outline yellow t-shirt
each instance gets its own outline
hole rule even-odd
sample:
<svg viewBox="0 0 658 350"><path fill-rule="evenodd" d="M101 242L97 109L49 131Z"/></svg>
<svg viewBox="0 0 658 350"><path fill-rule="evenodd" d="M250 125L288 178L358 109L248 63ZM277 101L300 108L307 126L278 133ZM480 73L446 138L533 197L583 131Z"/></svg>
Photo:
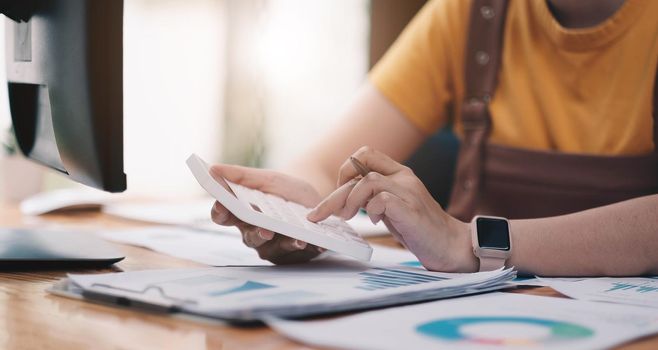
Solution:
<svg viewBox="0 0 658 350"><path fill-rule="evenodd" d="M581 29L566 29L555 20L545 0L509 1L504 37L504 46L497 87L490 105L493 127L489 142L501 145L530 149L606 155L646 154L653 150L652 94L658 61L658 0L629 0L611 17L597 26ZM461 125L458 118L464 94L464 55L471 2L462 0L435 0L428 3L408 26L389 51L369 74L371 82L417 126L427 134L433 133L449 120L454 120L457 133L461 136Z"/></svg>

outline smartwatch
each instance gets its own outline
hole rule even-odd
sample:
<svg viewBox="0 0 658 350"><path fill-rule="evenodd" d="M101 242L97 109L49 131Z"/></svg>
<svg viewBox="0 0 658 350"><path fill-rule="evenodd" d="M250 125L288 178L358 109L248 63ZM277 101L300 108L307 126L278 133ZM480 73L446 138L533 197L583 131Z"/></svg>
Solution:
<svg viewBox="0 0 658 350"><path fill-rule="evenodd" d="M507 219L501 217L485 216L475 216L471 222L471 229L473 252L480 262L479 271L489 271L504 267L507 259L511 256L512 248L512 243L510 227Z"/></svg>

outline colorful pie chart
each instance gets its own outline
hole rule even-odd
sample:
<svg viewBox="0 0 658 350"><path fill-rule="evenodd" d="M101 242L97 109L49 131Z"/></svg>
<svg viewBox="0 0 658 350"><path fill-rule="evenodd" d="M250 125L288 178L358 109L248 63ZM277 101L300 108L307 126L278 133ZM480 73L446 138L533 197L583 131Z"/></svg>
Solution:
<svg viewBox="0 0 658 350"><path fill-rule="evenodd" d="M594 331L587 327L567 322L530 317L500 316L491 317L482 316L478 317L461 317L436 320L419 325L416 329L420 334L444 341L506 346L527 346L553 344L557 342L567 342L584 339L594 335Z"/></svg>

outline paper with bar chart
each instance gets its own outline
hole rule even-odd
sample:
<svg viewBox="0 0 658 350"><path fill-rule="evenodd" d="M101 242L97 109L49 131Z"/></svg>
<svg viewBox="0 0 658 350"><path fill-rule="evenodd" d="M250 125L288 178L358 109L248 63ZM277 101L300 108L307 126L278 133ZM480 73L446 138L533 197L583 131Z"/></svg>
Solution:
<svg viewBox="0 0 658 350"><path fill-rule="evenodd" d="M431 272L419 267L402 264L379 265L362 263L355 260L336 260L326 259L301 265L283 266L264 266L224 267L180 270L176 269L88 275L70 275L69 279L77 290L86 291L85 296L101 296L104 301L121 298L162 307L170 307L190 313L212 317L236 320L256 320L269 315L292 316L303 316L394 305L477 293L504 288L516 274L511 269L469 274L454 274Z"/></svg>
<svg viewBox="0 0 658 350"><path fill-rule="evenodd" d="M290 338L304 343L322 347L360 349L466 349L470 350L497 349L599 349L608 348L636 338L658 332L658 316L654 310L635 306L619 305L537 296L506 293L495 293L483 295L446 300L375 311L326 320L294 321L271 317L267 322L271 327Z"/></svg>
<svg viewBox="0 0 658 350"><path fill-rule="evenodd" d="M576 299L595 301L627 304L658 308L658 277L636 277L632 278L591 278L571 282L549 279L545 279L547 285L563 294Z"/></svg>

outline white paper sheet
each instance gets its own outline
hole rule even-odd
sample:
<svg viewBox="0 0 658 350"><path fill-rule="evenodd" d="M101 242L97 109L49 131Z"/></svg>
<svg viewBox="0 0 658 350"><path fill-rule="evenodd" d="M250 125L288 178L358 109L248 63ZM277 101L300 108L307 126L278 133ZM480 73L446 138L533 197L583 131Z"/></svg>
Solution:
<svg viewBox="0 0 658 350"><path fill-rule="evenodd" d="M655 308L658 308L658 277L638 277L634 278L591 278L574 281L564 281L552 279L542 279L547 285L561 293L575 299L604 302L636 305Z"/></svg>
<svg viewBox="0 0 658 350"><path fill-rule="evenodd" d="M235 233L232 228L227 228L226 233L206 231L174 226L156 226L151 227L123 230L103 230L98 233L104 239L120 243L134 245L150 249L161 253L211 266L243 266L272 265L268 262L259 258L256 251L244 245L240 236ZM402 266L419 267L420 263L414 255L405 249L391 248L379 245L373 245L373 252L372 261L376 263L393 265L398 264ZM353 259L337 255L325 254L333 259Z"/></svg>
<svg viewBox="0 0 658 350"><path fill-rule="evenodd" d="M585 279L581 277L575 278L568 277L566 278L548 278L536 276L532 277L517 277L511 282L519 286L549 286L552 281L559 281L570 282L579 281Z"/></svg>
<svg viewBox="0 0 658 350"><path fill-rule="evenodd" d="M214 200L210 198L201 198L172 202L168 201L164 202L151 202L137 203L131 202L121 203L119 202L106 204L102 209L104 213L118 217L133 220L165 225L171 225L191 227L211 231L226 232L227 228L213 223L210 214ZM233 232L238 232L236 228Z"/></svg>
<svg viewBox="0 0 658 350"><path fill-rule="evenodd" d="M144 247L168 255L212 266L243 266L272 265L269 261L260 259L256 251L245 246L241 239L237 234L229 232L225 233L205 231L173 226L156 226L151 227L123 230L105 230L98 232L99 236L110 241Z"/></svg>
<svg viewBox="0 0 658 350"><path fill-rule="evenodd" d="M330 320L312 321L290 321L272 318L266 321L270 326L290 338L305 343L324 347L352 349L498 349L506 348L521 349L598 349L611 347L635 338L658 332L658 315L654 310L624 306L518 294L495 293L479 296L467 297L370 312Z"/></svg>

